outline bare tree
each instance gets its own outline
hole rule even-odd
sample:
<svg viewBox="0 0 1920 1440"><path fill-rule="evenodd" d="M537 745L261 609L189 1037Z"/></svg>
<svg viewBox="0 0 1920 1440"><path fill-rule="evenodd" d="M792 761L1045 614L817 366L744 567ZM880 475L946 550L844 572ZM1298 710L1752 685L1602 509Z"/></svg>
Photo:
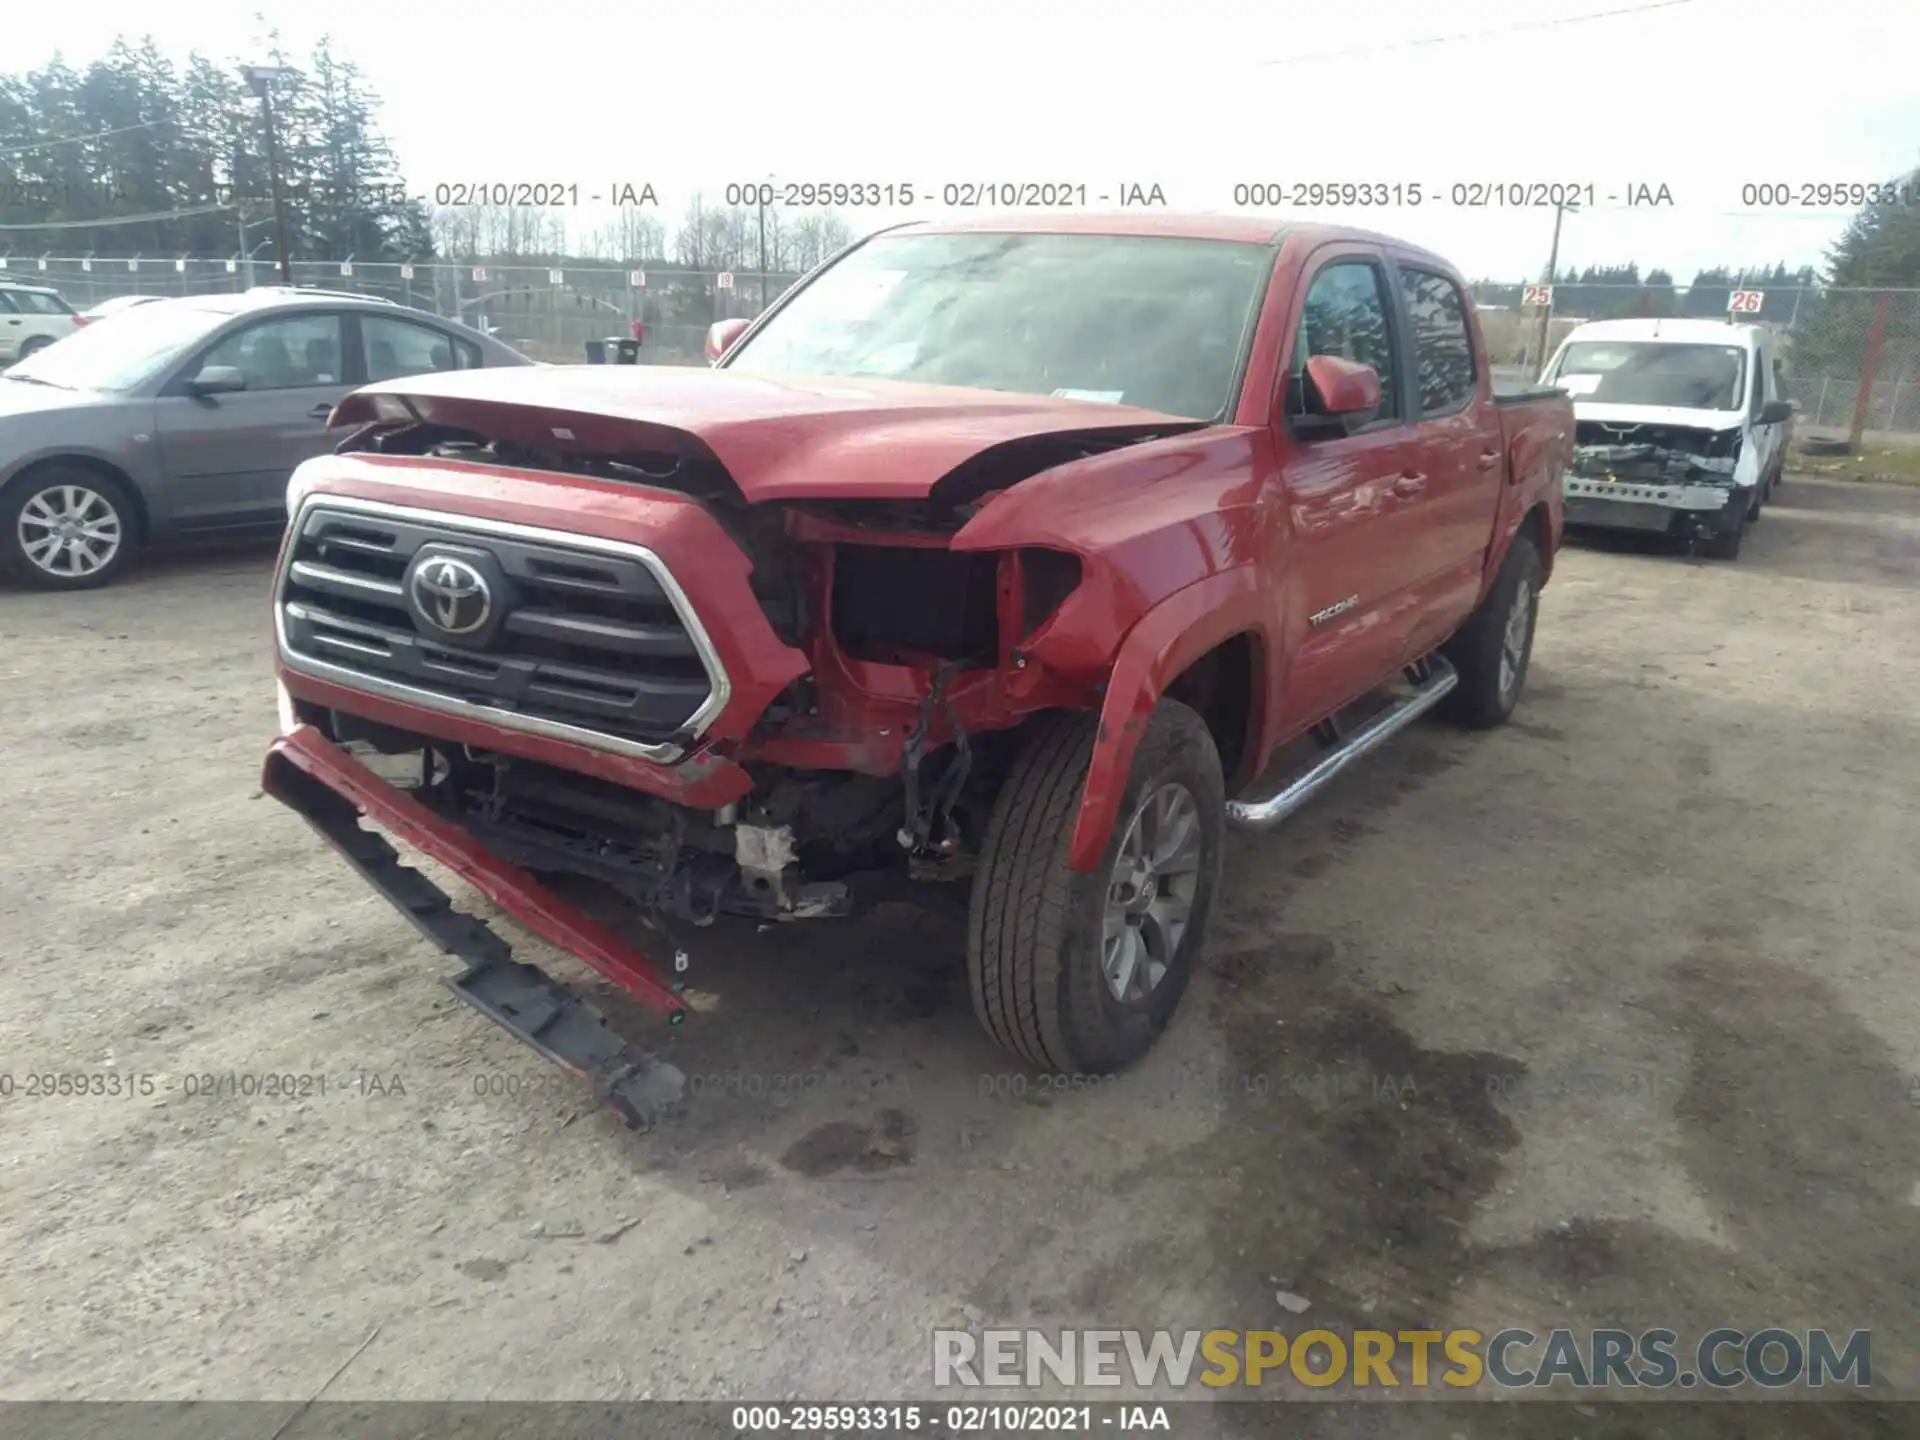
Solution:
<svg viewBox="0 0 1920 1440"><path fill-rule="evenodd" d="M564 212L544 207L482 204L438 207L430 220L436 248L445 254L493 258L544 257L563 255L567 248L567 226Z"/></svg>
<svg viewBox="0 0 1920 1440"><path fill-rule="evenodd" d="M625 262L664 260L666 254L666 232L664 222L653 212L629 205L620 209L613 221L596 229L584 238L582 253L590 257Z"/></svg>
<svg viewBox="0 0 1920 1440"><path fill-rule="evenodd" d="M810 270L852 242L852 231L843 218L833 211L816 211L805 214L790 226L790 246L783 258L782 267L801 272Z"/></svg>
<svg viewBox="0 0 1920 1440"><path fill-rule="evenodd" d="M708 214L702 193L696 191L690 198L672 245L672 258L681 264L696 269L707 268L709 264L708 243L709 235Z"/></svg>

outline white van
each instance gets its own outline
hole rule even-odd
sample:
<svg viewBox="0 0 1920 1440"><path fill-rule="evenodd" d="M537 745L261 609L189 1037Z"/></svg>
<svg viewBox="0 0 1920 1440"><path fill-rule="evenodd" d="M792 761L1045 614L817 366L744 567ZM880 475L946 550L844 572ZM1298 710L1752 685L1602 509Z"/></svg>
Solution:
<svg viewBox="0 0 1920 1440"><path fill-rule="evenodd" d="M1773 338L1761 326L1706 319L1625 319L1582 324L1566 338L1542 375L1542 382L1566 390L1575 402L1576 454L1564 480L1567 524L1677 534L1716 558L1737 558L1746 525L1757 519L1781 479L1795 407L1787 400Z"/></svg>

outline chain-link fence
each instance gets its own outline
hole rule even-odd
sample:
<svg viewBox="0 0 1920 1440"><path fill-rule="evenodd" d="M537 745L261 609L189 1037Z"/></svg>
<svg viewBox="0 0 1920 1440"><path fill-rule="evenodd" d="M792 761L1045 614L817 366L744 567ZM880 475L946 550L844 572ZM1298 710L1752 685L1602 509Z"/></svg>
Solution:
<svg viewBox="0 0 1920 1440"><path fill-rule="evenodd" d="M1801 434L1920 434L1920 289L1774 288L1765 292L1579 283L1555 285L1550 308L1528 303L1543 297L1532 284L1481 281L1473 286L1493 367L1502 380L1529 379L1573 327L1592 319L1668 316L1756 321L1777 333L1790 397L1800 405ZM614 266L473 260L422 262L295 261L290 267L294 284L378 296L490 331L536 358L566 362L584 361L586 342L626 334L633 319L646 323L643 363L700 363L707 328L717 320L754 315L795 281L796 275L717 271L643 262ZM0 277L56 287L76 309L126 294L185 295L225 292L281 282L272 264L225 258L95 257L9 257ZM1551 311L1544 346L1540 332L1542 309Z"/></svg>
<svg viewBox="0 0 1920 1440"><path fill-rule="evenodd" d="M707 329L718 320L755 315L798 278L792 274L701 270L669 266L557 266L522 262L382 263L295 261L289 266L294 285L385 298L487 331L537 359L583 362L587 341L627 335L630 322L639 318L647 327L642 359L656 363L700 363ZM14 256L0 270L0 279L54 287L78 310L125 295L186 296L230 292L285 283L273 264L234 259Z"/></svg>

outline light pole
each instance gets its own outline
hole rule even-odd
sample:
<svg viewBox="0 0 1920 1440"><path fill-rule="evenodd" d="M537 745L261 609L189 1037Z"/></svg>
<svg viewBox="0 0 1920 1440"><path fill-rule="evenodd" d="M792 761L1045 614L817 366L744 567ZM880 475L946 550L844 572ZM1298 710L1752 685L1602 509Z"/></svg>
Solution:
<svg viewBox="0 0 1920 1440"><path fill-rule="evenodd" d="M253 246L246 254L244 260L246 283L248 289L253 289L254 265L254 257L260 249L264 248L273 241L269 239L264 239Z"/></svg>
<svg viewBox="0 0 1920 1440"><path fill-rule="evenodd" d="M269 223L267 219L250 221L244 219L244 211L236 208L236 231L239 244L238 252L244 266L244 286L249 289L253 288L254 280L253 258L258 251L271 241L271 237L249 247L247 240L247 231L259 225Z"/></svg>
<svg viewBox="0 0 1920 1440"><path fill-rule="evenodd" d="M287 66L241 66L241 74L262 102L267 147L278 265L282 282L290 287L292 283L280 170L277 136L271 93L274 81L295 77L299 73Z"/></svg>

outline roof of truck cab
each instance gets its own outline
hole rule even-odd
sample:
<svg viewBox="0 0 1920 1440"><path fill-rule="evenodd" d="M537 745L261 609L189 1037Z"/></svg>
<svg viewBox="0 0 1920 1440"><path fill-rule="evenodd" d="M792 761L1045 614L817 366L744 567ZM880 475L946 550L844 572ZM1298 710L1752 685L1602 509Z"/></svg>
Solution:
<svg viewBox="0 0 1920 1440"><path fill-rule="evenodd" d="M1623 342L1737 345L1749 348L1761 328L1756 325L1705 318L1663 318L1637 317L1584 323L1576 327L1567 337L1568 343L1602 342L1607 341Z"/></svg>
<svg viewBox="0 0 1920 1440"><path fill-rule="evenodd" d="M1455 268L1444 257L1402 238L1353 227L1325 224L1287 224L1268 217L1236 213L1177 212L1152 208L1099 212L1018 211L955 215L933 220L913 222L880 233L942 234L972 232L1154 236L1236 242L1272 246L1294 241L1307 253L1326 243L1343 242L1389 247L1404 258L1426 262L1451 273Z"/></svg>

